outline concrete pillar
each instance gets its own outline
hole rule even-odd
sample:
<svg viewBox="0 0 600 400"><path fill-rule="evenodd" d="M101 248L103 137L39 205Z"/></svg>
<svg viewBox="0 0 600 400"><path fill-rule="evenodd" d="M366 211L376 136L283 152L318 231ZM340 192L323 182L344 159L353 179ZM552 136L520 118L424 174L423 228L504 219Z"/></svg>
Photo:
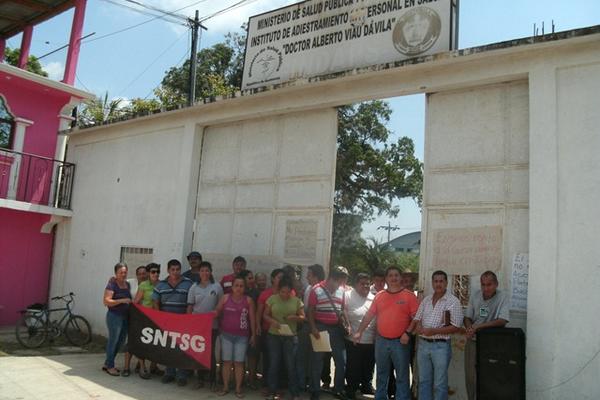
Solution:
<svg viewBox="0 0 600 400"><path fill-rule="evenodd" d="M2 38L0 38L0 62L3 62L5 57L6 43L6 39Z"/></svg>
<svg viewBox="0 0 600 400"><path fill-rule="evenodd" d="M85 14L86 0L75 0L75 7L68 50L66 63L64 73L63 82L69 85L73 85L75 80L75 76L80 48L82 32Z"/></svg>
<svg viewBox="0 0 600 400"><path fill-rule="evenodd" d="M182 174L178 177L181 183L181 187L188 188L186 196L182 195L176 200L177 210L180 210L175 219L176 223L175 227L183 234L181 245L181 255L175 255L182 258L192 250L195 225L196 214L200 166L200 161L202 149L202 139L204 131L204 127L198 125L192 120L188 120L185 124L181 155L179 160L182 166L181 170Z"/></svg>
<svg viewBox="0 0 600 400"><path fill-rule="evenodd" d="M8 199L16 199L17 194L20 168L22 157L20 154L15 154L11 167L10 172L7 196ZM13 149L15 152L22 153L24 146L24 140L27 127L32 125L33 121L20 118L15 118L15 134L13 140Z"/></svg>
<svg viewBox="0 0 600 400"><path fill-rule="evenodd" d="M556 371L557 304L555 294L557 285L559 244L558 201L559 184L558 179L558 142L556 122L557 118L557 98L556 71L553 65L541 64L530 72L529 80L530 118L529 155L530 169L529 183L530 187L529 238L530 257L528 295L527 326L527 365L528 399L547 399L548 393L540 392L543 388L550 387L555 383ZM530 384L535 382L535 387Z"/></svg>
<svg viewBox="0 0 600 400"><path fill-rule="evenodd" d="M33 26L29 25L24 29L22 39L20 51L20 55L18 60L17 67L21 69L26 69L28 59L30 50L33 30Z"/></svg>
<svg viewBox="0 0 600 400"><path fill-rule="evenodd" d="M66 134L62 133L70 128L71 122L76 119L70 115L71 110L77 103L77 99L72 99L68 105L64 107L59 116L59 132L57 136L54 159L60 161L64 161L65 159L67 142L68 138ZM50 193L49 197L51 206L56 207L58 206L58 198L56 195L56 190L60 185L61 176L58 172L58 164L54 163L53 167L52 182L50 188Z"/></svg>

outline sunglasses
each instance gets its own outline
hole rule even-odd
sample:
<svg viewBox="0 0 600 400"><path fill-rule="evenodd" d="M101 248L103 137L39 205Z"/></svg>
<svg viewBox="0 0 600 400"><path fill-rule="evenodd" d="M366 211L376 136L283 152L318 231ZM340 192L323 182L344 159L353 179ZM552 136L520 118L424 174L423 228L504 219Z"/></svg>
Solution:
<svg viewBox="0 0 600 400"><path fill-rule="evenodd" d="M157 273L158 275L159 271L157 270L151 270L150 273L152 274Z"/></svg>

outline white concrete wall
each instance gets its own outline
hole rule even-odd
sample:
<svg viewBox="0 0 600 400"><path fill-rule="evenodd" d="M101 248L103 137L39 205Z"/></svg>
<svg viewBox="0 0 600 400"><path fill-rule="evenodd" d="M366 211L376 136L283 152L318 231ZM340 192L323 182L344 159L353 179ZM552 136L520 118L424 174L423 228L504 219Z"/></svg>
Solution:
<svg viewBox="0 0 600 400"><path fill-rule="evenodd" d="M191 248L197 191L200 147L202 127L210 127L207 133L233 131L232 123L246 129L245 121L264 117L264 123L246 125L248 130L268 137L274 116L329 108L357 101L417 93L429 93L426 175L423 246L428 246L427 232L438 227L466 227L497 222L504 227L501 286L507 288L509 277L507 263L514 252L530 250L529 301L526 322L512 316L513 321L527 328L527 393L529 399L596 399L600 397L598 323L593 305L600 303L598 284L600 247L596 244L599 232L599 149L600 34L593 30L583 35L567 35L562 39L441 54L398 67L384 65L313 82L298 81L274 90L85 131L71 137L70 155L78 164L73 221L59 224L56 249L52 288L53 295L77 287L83 295L78 306L83 314L98 313L102 288L124 238L132 245L154 245L161 261L173 255L180 257ZM263 216L272 218L280 204L259 189L261 183L276 186L276 180L268 176L270 161L259 155L273 144L265 140L266 148L253 148L251 165L239 164L242 168L251 167L265 179L246 186L257 195L256 207L266 210L268 204L276 205ZM242 189L227 205L211 203L198 209L199 219L216 214L218 208L230 210L233 221L244 216L231 201L248 200ZM249 242L237 244L231 231L215 233L233 237L229 248L209 250L215 254L234 254L253 245ZM266 246L268 228L250 219L258 245ZM120 177L138 189L132 194L154 194L143 201L128 195L115 178ZM452 383L460 398L463 389L455 373L463 368L455 362L452 367ZM452 130L456 141L444 148L444 133ZM96 325L104 326L102 312L92 318ZM156 158L149 163L140 148ZM429 250L422 250L423 260L429 260ZM204 234L201 220L195 233ZM207 199L200 190L199 202ZM235 182L235 191L244 186ZM130 169L131 164L145 170ZM289 196L290 202L301 195ZM160 215L149 210L162 210Z"/></svg>
<svg viewBox="0 0 600 400"><path fill-rule="evenodd" d="M528 252L528 109L528 86L526 80L430 94L427 99L425 153L425 180L420 283L427 293L431 292L431 273L439 267L433 265L434 242L432 232L437 229L456 228L469 228L499 225L503 229L502 265L498 273L501 289L510 290L511 263L515 253ZM450 385L455 394L452 399L466 399L463 370L464 336L456 335L453 339L453 357L450 369ZM513 313L511 317L511 325L525 328L525 316ZM478 288L478 277L485 269L472 273L472 291ZM452 279L450 275L448 284L451 291Z"/></svg>
<svg viewBox="0 0 600 400"><path fill-rule="evenodd" d="M172 258L181 259L185 271L188 267L185 257L191 249L201 251L205 259L214 263L214 275L219 278L231 271L231 261L237 254L248 258L248 268L266 272L287 262L308 265L316 262L327 264L329 259L336 148L337 111L328 109L285 115L205 128L198 125L194 119L170 118L157 123L143 122L125 129L114 126L74 136L70 140L68 160L77 165L73 196L73 218L58 225L51 289L51 296L72 291L77 294L77 312L89 318L95 331L103 333L105 308L102 304L103 290L119 259L122 246L153 248L153 260L163 266L163 277L167 261ZM317 223L313 256L298 258L285 257L287 220L311 220ZM129 275L133 278L136 265L131 265Z"/></svg>
<svg viewBox="0 0 600 400"><path fill-rule="evenodd" d="M337 116L335 108L283 115L206 128L204 136L198 197L197 220L193 246L212 262L217 277L231 272L231 260L241 254L248 260L248 268L254 271L268 272L287 263L306 265L317 263L327 265L329 261L333 191L335 175ZM286 239L286 225L288 220L312 220L317 224L316 237L308 238L311 254L290 257L285 255Z"/></svg>
<svg viewBox="0 0 600 400"><path fill-rule="evenodd" d="M152 247L155 261L164 265L171 258L181 259L189 248L193 218L188 218L190 182L197 182L197 169L191 166L193 156L197 164L201 136L196 131L194 124L179 121L178 125L168 124L156 126L144 125L128 131L109 128L95 135L72 137L69 146L68 160L77 164L72 205L74 213L71 220L58 225L51 289L51 296L72 291L76 293L76 311L90 320L95 331L102 334L105 330L104 321L105 308L102 304L103 291L108 279L113 273L113 267L119 261L121 246ZM134 277L133 271L137 266L130 266L130 277ZM192 195L191 212L195 203ZM186 225L190 230L186 238Z"/></svg>
<svg viewBox="0 0 600 400"><path fill-rule="evenodd" d="M600 399L600 343L598 336L600 325L595 306L600 303L600 247L597 242L600 235L600 114L600 54L595 60L564 59L561 63L537 66L531 73L530 84L531 113L530 136L531 155L530 274L529 282L528 327L528 399Z"/></svg>

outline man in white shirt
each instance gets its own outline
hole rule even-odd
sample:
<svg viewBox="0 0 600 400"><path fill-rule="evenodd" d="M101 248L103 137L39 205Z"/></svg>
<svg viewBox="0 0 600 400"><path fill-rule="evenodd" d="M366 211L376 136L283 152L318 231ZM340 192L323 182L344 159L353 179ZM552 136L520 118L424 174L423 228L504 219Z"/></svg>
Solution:
<svg viewBox="0 0 600 400"><path fill-rule="evenodd" d="M448 278L446 273L442 271L435 271L432 276L432 285L434 293L426 297L422 302L413 321L414 326L409 327L408 331L415 331L419 336L417 351L417 357L419 381L419 400L448 400L448 368L451 357L451 348L450 335L459 331L463 322L463 312L459 299L447 291Z"/></svg>

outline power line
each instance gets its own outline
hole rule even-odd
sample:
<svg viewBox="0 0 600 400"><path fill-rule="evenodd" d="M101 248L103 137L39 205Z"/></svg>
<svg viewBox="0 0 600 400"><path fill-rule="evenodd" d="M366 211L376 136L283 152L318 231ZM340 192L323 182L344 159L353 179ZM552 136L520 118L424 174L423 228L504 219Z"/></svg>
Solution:
<svg viewBox="0 0 600 400"><path fill-rule="evenodd" d="M124 92L136 81L146 72L166 53L187 33L187 31L182 34L174 41L161 53L139 74L121 91L119 92L119 96Z"/></svg>
<svg viewBox="0 0 600 400"><path fill-rule="evenodd" d="M127 31L135 28L160 18L161 17L156 17L128 27L100 36L93 39L88 40L81 42L84 43L89 43L108 37Z"/></svg>
<svg viewBox="0 0 600 400"><path fill-rule="evenodd" d="M242 0L229 6L221 10L214 12L214 13L201 18L199 22L203 22L207 20L217 16L233 10L234 9L244 6L253 2L258 1L256 0Z"/></svg>
<svg viewBox="0 0 600 400"><path fill-rule="evenodd" d="M76 72L75 74L76 80L82 85L85 90L86 88L86 91L91 93L91 90L88 88L87 87L79 78Z"/></svg>
<svg viewBox="0 0 600 400"><path fill-rule="evenodd" d="M88 43L108 37L130 30L148 23L154 21L158 19L164 19L164 16L156 16L148 20L126 27L92 39L82 42L83 43ZM208 0L201 0L193 3L184 7L174 10L173 13L180 11L206 1ZM150 14L153 15L155 14Z"/></svg>
<svg viewBox="0 0 600 400"><path fill-rule="evenodd" d="M157 11L165 15L158 15L154 13L147 11L121 3L114 0L103 0L103 1L125 8L129 9L133 11L141 14L150 16L165 20L165 21L181 25L186 25L186 21L185 17L179 17L184 19L183 21L175 19L169 16L172 13L164 11Z"/></svg>
<svg viewBox="0 0 600 400"><path fill-rule="evenodd" d="M125 1L139 6L144 8L162 13L173 16L174 17L182 20L185 22L187 22L188 17L183 15L177 14L173 12L166 11L150 5L147 5L143 3L133 0L123 0Z"/></svg>
<svg viewBox="0 0 600 400"><path fill-rule="evenodd" d="M55 53L65 48L69 47L70 44L66 44L62 46L49 52L38 57L36 58L39 60L45 57ZM82 40L93 35L95 35L95 32L93 32L89 34L82 37L80 40Z"/></svg>
<svg viewBox="0 0 600 400"><path fill-rule="evenodd" d="M180 59L175 63L174 67L178 67L183 64L183 63L187 57L188 59L191 49L188 48L184 53ZM154 89L155 91L162 83L162 79L161 82L153 88L150 91L144 98L145 101L150 95L154 93ZM187 31L188 35L188 39L191 40L191 31Z"/></svg>
<svg viewBox="0 0 600 400"><path fill-rule="evenodd" d="M180 59L176 62L175 67L176 67L180 66L189 55L189 52L186 48L186 51ZM150 90L150 92L142 99L146 100L150 95L154 93L154 90L161 86L162 82L161 80L161 83L160 83Z"/></svg>

